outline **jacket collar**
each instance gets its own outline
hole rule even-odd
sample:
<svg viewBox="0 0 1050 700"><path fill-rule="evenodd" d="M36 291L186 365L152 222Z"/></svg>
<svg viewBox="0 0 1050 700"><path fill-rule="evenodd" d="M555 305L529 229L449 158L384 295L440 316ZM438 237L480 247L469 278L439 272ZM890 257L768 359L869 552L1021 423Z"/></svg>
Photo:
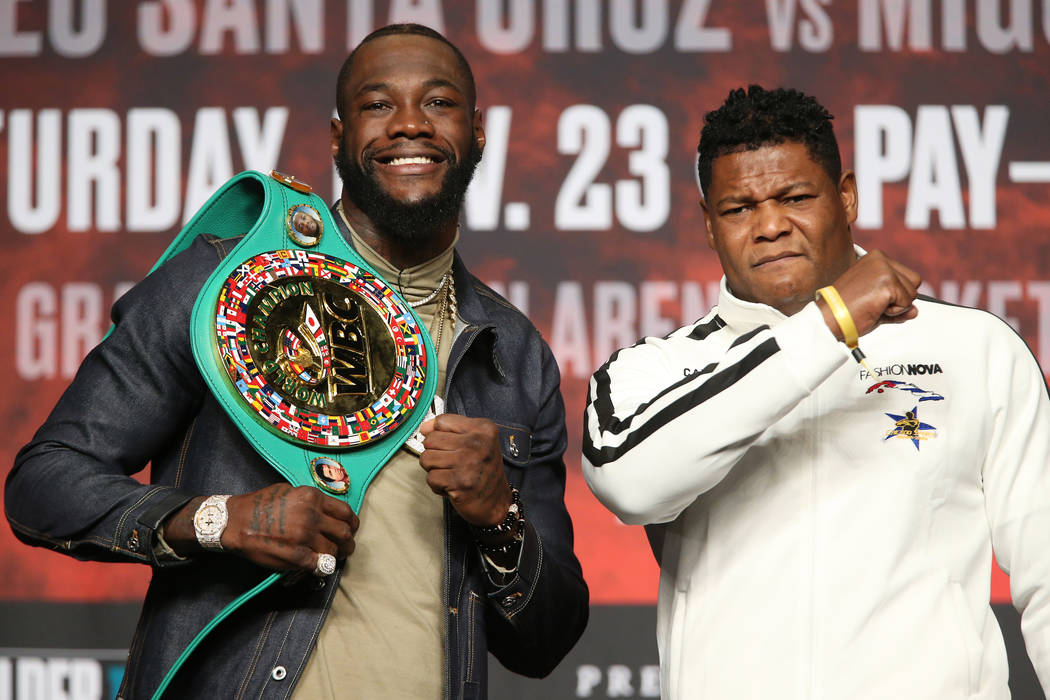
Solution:
<svg viewBox="0 0 1050 700"><path fill-rule="evenodd" d="M765 304L745 301L736 297L729 289L724 274L720 282L720 287L717 313L727 325L734 334L743 334L763 324L772 327L786 318L784 314L772 307Z"/></svg>
<svg viewBox="0 0 1050 700"><path fill-rule="evenodd" d="M467 336L469 345L477 339L488 344L490 351L488 355L493 367L501 377L505 376L502 367L507 366L498 340L499 336L498 326L491 317L486 302L474 276L468 271L457 250L453 260L453 273L457 302L457 315L467 325L462 334ZM485 288L484 295L488 296L489 292Z"/></svg>

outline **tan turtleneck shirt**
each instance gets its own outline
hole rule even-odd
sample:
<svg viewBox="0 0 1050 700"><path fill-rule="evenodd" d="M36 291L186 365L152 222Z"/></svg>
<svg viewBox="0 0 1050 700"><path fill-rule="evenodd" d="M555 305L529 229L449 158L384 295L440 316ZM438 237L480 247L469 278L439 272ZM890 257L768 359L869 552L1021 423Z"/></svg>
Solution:
<svg viewBox="0 0 1050 700"><path fill-rule="evenodd" d="M347 559L336 594L314 650L293 695L297 700L378 699L443 699L445 678L444 514L443 498L430 491L417 456L404 447L395 454L369 485L362 505L355 552ZM354 247L366 262L410 303L429 296L452 263L455 243L432 260L404 270L395 269L351 230ZM446 365L453 338L454 325L445 319L438 350L438 394L444 395ZM415 310L436 343L439 336L436 317L444 292Z"/></svg>

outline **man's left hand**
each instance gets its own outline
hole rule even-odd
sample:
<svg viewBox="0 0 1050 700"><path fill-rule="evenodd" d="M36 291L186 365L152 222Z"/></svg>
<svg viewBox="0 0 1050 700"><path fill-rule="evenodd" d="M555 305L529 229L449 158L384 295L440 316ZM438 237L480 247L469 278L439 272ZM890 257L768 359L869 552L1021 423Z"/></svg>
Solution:
<svg viewBox="0 0 1050 700"><path fill-rule="evenodd" d="M511 490L504 471L497 426L490 420L445 413L420 425L420 431L424 436L424 451L420 457L420 464L427 472L427 483L434 492L447 497L453 507L462 518L475 527L495 526L504 520L513 502Z"/></svg>

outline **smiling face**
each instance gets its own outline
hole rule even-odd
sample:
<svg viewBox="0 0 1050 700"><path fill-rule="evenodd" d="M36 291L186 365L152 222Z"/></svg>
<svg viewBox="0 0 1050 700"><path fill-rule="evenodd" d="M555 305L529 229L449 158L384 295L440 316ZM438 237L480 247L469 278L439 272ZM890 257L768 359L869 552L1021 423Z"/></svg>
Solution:
<svg viewBox="0 0 1050 700"><path fill-rule="evenodd" d="M790 316L814 299L816 289L833 283L855 259L849 226L856 220L857 200L855 177L851 171L845 171L836 183L811 156L803 143L787 142L723 155L713 161L711 182L703 206L709 246L717 252L730 289L739 299L766 304Z"/></svg>
<svg viewBox="0 0 1050 700"><path fill-rule="evenodd" d="M441 225L457 218L462 199L485 142L480 113L474 107L470 83L452 49L438 39L412 34L396 34L373 39L357 49L349 76L343 86L346 107L342 119L332 122L332 148L347 198L374 223L393 235L416 236L417 229Z"/></svg>

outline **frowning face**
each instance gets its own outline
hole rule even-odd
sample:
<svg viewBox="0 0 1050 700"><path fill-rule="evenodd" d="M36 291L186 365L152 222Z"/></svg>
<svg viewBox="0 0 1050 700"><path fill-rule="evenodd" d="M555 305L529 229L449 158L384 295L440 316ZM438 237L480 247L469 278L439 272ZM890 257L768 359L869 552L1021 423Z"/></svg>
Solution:
<svg viewBox="0 0 1050 700"><path fill-rule="evenodd" d="M820 164L813 160L804 144L787 142L718 156L713 163L711 181L703 206L709 246L717 252L730 289L739 299L766 304L791 316L813 299L816 290L836 280L856 258L849 226L856 220L857 202L855 176L846 170L835 183Z"/></svg>

